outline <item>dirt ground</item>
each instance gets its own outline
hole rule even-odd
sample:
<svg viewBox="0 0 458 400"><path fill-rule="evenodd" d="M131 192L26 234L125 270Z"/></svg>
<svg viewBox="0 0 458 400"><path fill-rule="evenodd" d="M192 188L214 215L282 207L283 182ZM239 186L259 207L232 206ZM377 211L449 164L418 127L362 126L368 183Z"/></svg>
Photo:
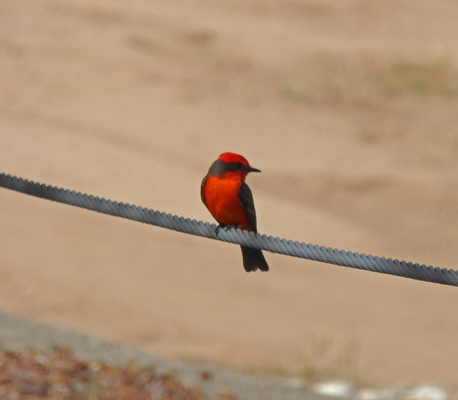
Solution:
<svg viewBox="0 0 458 400"><path fill-rule="evenodd" d="M153 0L0 0L0 172L210 222L211 218L199 199L200 182L211 164L224 150L240 153L264 173L247 178L255 199L260 233L453 269L458 269L458 3L447 0L339 0L171 0L166 2ZM102 215L0 189L0 310L140 347L156 355L174 359L208 361L264 373L293 374L309 379L344 377L373 384L437 382L457 387L458 289L269 254L270 273L245 274L237 247Z"/></svg>

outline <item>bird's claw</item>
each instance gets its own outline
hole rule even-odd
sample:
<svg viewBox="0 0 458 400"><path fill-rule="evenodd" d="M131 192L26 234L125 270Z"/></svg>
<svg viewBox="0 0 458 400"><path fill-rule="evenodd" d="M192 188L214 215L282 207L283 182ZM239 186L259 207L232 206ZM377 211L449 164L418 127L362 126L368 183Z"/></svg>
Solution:
<svg viewBox="0 0 458 400"><path fill-rule="evenodd" d="M225 231L232 228L236 229L238 227L235 225L230 225L220 224L216 227L215 232L215 233L217 237L219 232L222 228Z"/></svg>
<svg viewBox="0 0 458 400"><path fill-rule="evenodd" d="M217 226L215 230L215 233L217 237L220 230L222 227L221 223L220 225Z"/></svg>

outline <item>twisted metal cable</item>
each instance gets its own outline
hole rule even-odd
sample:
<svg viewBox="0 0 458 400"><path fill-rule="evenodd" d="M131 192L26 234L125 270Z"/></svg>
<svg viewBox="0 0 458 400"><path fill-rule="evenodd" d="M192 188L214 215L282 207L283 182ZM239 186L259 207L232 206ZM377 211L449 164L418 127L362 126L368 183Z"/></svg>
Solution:
<svg viewBox="0 0 458 400"><path fill-rule="evenodd" d="M227 230L220 229L217 236L215 232L216 225L181 217L131 205L77 192L38 183L2 173L0 177L0 186L9 189L34 196L87 209L106 214L124 218L198 236L246 246L275 253L354 268L404 277L441 284L458 286L458 273L454 270L429 266L388 258L356 253L278 238L232 228Z"/></svg>

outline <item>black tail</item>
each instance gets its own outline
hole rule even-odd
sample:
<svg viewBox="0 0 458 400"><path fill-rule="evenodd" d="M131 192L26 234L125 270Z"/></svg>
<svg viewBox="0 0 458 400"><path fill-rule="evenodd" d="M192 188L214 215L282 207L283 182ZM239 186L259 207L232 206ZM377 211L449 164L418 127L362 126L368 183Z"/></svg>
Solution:
<svg viewBox="0 0 458 400"><path fill-rule="evenodd" d="M257 271L258 267L261 271L269 271L269 267L264 257L263 253L259 250L243 246L241 246L244 267L247 272Z"/></svg>

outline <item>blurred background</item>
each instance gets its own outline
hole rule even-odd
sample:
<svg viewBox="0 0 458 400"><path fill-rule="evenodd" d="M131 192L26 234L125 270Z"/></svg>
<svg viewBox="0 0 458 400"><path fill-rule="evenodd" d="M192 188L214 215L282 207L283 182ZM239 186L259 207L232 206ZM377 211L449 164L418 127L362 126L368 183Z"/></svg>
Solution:
<svg viewBox="0 0 458 400"><path fill-rule="evenodd" d="M456 269L458 265L458 3L447 0L338 0L171 0L166 2L153 0L0 0L0 172L183 216L212 221L200 198L200 183L212 162L225 150L241 154L263 172L247 178L255 199L260 233L359 252ZM375 384L434 382L457 386L458 293L455 288L364 272L266 253L271 272L248 274L243 270L240 248L62 205L0 189L0 310L136 346L159 356L188 361L207 361L264 374L299 376L310 381L337 377Z"/></svg>

